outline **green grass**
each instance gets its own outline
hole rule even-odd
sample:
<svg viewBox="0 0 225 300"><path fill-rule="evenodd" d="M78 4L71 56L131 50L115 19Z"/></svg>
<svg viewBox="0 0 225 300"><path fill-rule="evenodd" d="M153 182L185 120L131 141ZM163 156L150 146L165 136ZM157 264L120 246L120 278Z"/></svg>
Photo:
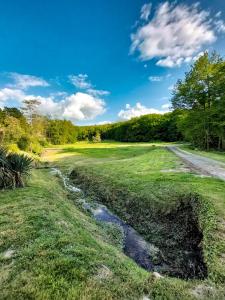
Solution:
<svg viewBox="0 0 225 300"><path fill-rule="evenodd" d="M188 151L194 154L201 155L209 158L214 159L221 162L225 163L225 152L223 151L214 151L216 150L206 151L200 150L196 148L197 149L194 149L191 147L187 145L183 145L179 147L182 149Z"/></svg>
<svg viewBox="0 0 225 300"><path fill-rule="evenodd" d="M96 222L76 205L70 195L65 192L59 179L50 174L48 169L33 170L27 188L0 192L0 299L139 299L146 295L151 299L194 299L197 289L205 299L225 299L223 288L224 280L224 231L225 205L224 201L225 183L215 179L197 177L191 173L185 173L183 164L174 154L164 149L165 144L149 144L103 143L99 144L79 143L74 145L61 146L46 150L43 160L51 161L52 165L56 165L69 174L74 168L82 176L89 179L103 195L109 194L108 205L122 217L133 222L137 229L148 238L152 238L142 225L150 223L149 207L154 211L163 213L173 211L179 204L178 195L192 191L201 193L203 200L200 223L204 226L205 236L204 244L206 251L211 277L203 281L194 280L186 281L170 277L157 280L149 273L140 268L122 253L120 241L116 234L116 229ZM208 226L214 215L208 200L213 203L217 218L220 222L217 228ZM9 250L13 250L10 257L5 257ZM115 190L115 197L111 192Z"/></svg>
<svg viewBox="0 0 225 300"><path fill-rule="evenodd" d="M126 143L101 143L97 144L89 143L78 143L73 145L58 146L58 149L48 151L44 157L44 159L57 164L60 168L69 173L75 168L81 168L86 173L93 173L94 176L101 177L105 180L125 188L148 199L151 194L155 194L155 205L160 206L162 203L163 208L167 207L171 207L176 199L164 196L176 191L179 192L188 192L192 188L204 196L213 200L218 215L225 219L225 203L224 199L225 191L225 183L220 180L209 178L202 178L194 173L185 171L185 166L182 162L176 155L164 148L165 143L159 143L155 144L147 143L132 144ZM158 185L161 189L155 189Z"/></svg>
<svg viewBox="0 0 225 300"><path fill-rule="evenodd" d="M179 205L183 195L187 195L191 193L196 193L200 195L201 199L201 213L199 213L199 222L204 234L204 255L207 262L209 277L213 282L225 282L225 270L224 266L225 258L223 254L225 251L225 234L224 230L225 214L225 182L212 178L203 178L187 170L179 158L164 148L165 144L156 143L158 144L142 143L138 144L114 143L102 143L98 144L86 143L80 143L68 146L61 146L53 152L49 151L45 158L60 166L65 172L71 172L74 168L79 178L78 181L83 183L83 187L106 204L121 217L130 223L149 240L156 239L153 241L162 245L164 241L158 241L151 232L154 225L159 226L158 224L151 224L151 218L160 214L163 216L175 211ZM173 226L169 229L174 230Z"/></svg>
<svg viewBox="0 0 225 300"><path fill-rule="evenodd" d="M56 178L49 174L49 170L35 170L27 188L1 192L0 199L1 216L0 220L1 236L0 253L1 270L0 277L0 299L113 299L136 299L149 290L146 282L149 278L148 273L136 266L132 261L122 254L121 250L110 236L110 230L97 225L91 218L77 209L72 201L68 199L66 194ZM11 257L4 257L9 250L13 251Z"/></svg>

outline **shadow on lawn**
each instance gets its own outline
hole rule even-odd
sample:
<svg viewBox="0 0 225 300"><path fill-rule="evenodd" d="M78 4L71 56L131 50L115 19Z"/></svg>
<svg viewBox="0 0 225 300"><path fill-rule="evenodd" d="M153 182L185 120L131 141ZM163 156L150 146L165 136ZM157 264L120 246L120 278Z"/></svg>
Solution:
<svg viewBox="0 0 225 300"><path fill-rule="evenodd" d="M108 157L112 158L116 158L120 159L139 156L143 155L158 148L157 146L151 145L153 146L145 147L132 146L113 148L84 148L79 148L69 147L65 148L60 152L63 153L72 153L76 152L77 153L95 158L108 158Z"/></svg>

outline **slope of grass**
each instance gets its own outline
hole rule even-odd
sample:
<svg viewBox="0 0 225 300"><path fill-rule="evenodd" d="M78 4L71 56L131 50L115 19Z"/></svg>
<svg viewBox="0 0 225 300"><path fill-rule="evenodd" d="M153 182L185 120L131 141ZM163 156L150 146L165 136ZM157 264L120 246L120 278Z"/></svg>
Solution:
<svg viewBox="0 0 225 300"><path fill-rule="evenodd" d="M147 283L150 279L149 274L140 268L124 255L113 237L111 228L98 226L91 218L76 208L72 200L68 199L66 194L56 178L49 174L49 170L34 170L28 187L11 191L1 191L0 198L0 277L0 299L137 299L150 291Z"/></svg>
<svg viewBox="0 0 225 300"><path fill-rule="evenodd" d="M58 166L65 172L70 172L74 169L94 183L105 193L113 191L119 191L118 204L115 200L110 205L110 197L106 203L124 218L131 221L132 216L127 213L126 207L135 205L134 216L142 210L142 217L138 218L140 224L147 219L146 224L151 220L145 208L154 207L156 211L170 211L178 205L179 200L176 195L193 189L214 202L217 216L220 220L221 227L214 230L210 227L205 227L208 240L204 240L210 264L212 277L203 281L194 280L186 281L170 277L157 280L149 273L140 268L122 253L120 237L117 230L106 225L96 223L89 215L76 206L71 196L66 193L59 180L49 173L48 169L34 170L26 188L9 191L1 191L0 196L0 299L137 299L142 299L145 294L151 299L195 299L201 297L205 299L225 299L223 286L224 282L224 250L223 246L224 234L222 228L224 220L224 183L213 179L196 177L194 174L186 173L181 162L172 153L168 152L158 144L154 146L150 144L128 144L112 143L90 144L81 143L74 145L57 147L47 150L43 159L49 161ZM207 205L202 206L206 212L201 213L202 218L201 224L207 224L212 217L209 212ZM145 236L151 238L145 229L135 225ZM131 195L131 203L121 203ZM210 192L206 190L210 186ZM177 191L174 195L174 187Z"/></svg>
<svg viewBox="0 0 225 300"><path fill-rule="evenodd" d="M162 246L166 243L163 239L157 240L160 225L157 221L151 222L153 217L168 216L172 213L178 212L180 203L184 200L184 195L199 193L201 207L198 216L199 225L203 231L204 257L207 263L209 279L216 283L225 283L225 270L224 266L225 238L224 226L225 222L225 182L211 178L203 178L185 169L184 165L175 155L164 148L164 144L148 144L104 143L98 144L83 143L59 147L54 153L50 151L46 154L46 159L50 160L60 166L64 171L70 173L73 169L76 183L82 183L83 188L105 203L121 217L131 224L149 240L157 243ZM170 234L171 230L175 232L177 241L181 233L182 220L174 226L165 228L167 223L163 225L164 234Z"/></svg>

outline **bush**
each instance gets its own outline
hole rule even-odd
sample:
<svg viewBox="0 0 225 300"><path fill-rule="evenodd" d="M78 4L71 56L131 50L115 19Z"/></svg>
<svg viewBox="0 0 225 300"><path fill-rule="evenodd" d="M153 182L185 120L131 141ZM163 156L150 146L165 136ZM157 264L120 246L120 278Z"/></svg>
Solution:
<svg viewBox="0 0 225 300"><path fill-rule="evenodd" d="M30 145L30 151L35 154L40 155L42 151L42 146L37 142L32 142Z"/></svg>
<svg viewBox="0 0 225 300"><path fill-rule="evenodd" d="M33 159L23 154L19 154L10 152L8 153L6 149L6 148L1 147L0 150L0 188L2 189L7 188L24 187L24 184L23 177L28 175L32 167L32 165Z"/></svg>
<svg viewBox="0 0 225 300"><path fill-rule="evenodd" d="M99 132L96 132L95 136L92 137L92 141L95 143L101 142L101 136Z"/></svg>
<svg viewBox="0 0 225 300"><path fill-rule="evenodd" d="M11 144L7 146L7 150L10 152L11 152L17 153L21 150L19 149L17 144Z"/></svg>
<svg viewBox="0 0 225 300"><path fill-rule="evenodd" d="M18 146L20 150L27 151L29 150L30 145L31 141L30 137L26 136L22 136L17 143Z"/></svg>

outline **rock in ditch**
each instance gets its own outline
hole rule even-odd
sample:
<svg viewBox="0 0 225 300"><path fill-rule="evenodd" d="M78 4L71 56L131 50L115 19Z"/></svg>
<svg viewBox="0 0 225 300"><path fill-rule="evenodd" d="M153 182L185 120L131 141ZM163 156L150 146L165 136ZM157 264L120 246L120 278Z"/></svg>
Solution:
<svg viewBox="0 0 225 300"><path fill-rule="evenodd" d="M153 272L152 274L155 279L161 279L165 277L163 276L157 272Z"/></svg>

